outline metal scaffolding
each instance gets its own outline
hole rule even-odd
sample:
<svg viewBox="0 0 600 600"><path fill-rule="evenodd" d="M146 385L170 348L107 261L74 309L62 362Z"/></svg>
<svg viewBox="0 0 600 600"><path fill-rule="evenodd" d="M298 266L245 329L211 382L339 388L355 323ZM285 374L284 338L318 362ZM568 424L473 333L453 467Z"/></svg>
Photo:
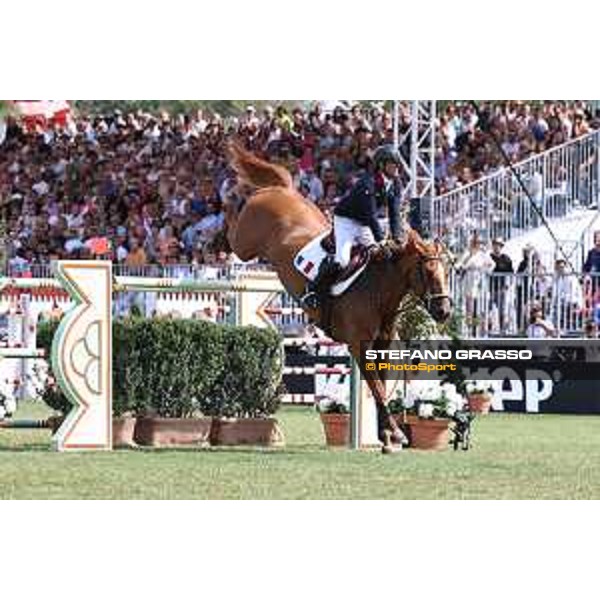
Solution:
<svg viewBox="0 0 600 600"><path fill-rule="evenodd" d="M393 123L394 127L394 143L400 151L402 159L402 173L405 184L403 190L403 199L430 198L434 196L435 190L434 168L435 164L435 137L436 101L428 100L416 100L414 101L394 101Z"/></svg>

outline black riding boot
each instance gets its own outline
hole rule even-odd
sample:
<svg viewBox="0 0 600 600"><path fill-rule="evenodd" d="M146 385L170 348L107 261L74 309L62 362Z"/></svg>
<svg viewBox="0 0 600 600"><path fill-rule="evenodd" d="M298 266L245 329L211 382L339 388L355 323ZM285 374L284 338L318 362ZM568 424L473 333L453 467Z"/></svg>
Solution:
<svg viewBox="0 0 600 600"><path fill-rule="evenodd" d="M322 297L327 294L330 286L339 272L340 267L335 261L335 256L329 255L323 261L319 269L317 276L314 281L308 282L305 293L300 300L301 304L306 308L315 309L320 306Z"/></svg>

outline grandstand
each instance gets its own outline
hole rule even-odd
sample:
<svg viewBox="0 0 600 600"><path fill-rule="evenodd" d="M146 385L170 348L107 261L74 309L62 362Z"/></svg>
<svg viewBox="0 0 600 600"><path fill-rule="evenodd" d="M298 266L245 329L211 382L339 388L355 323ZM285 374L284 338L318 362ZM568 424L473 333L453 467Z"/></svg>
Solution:
<svg viewBox="0 0 600 600"><path fill-rule="evenodd" d="M537 302L553 311L556 258L565 258L570 276L576 277L584 300L565 303L569 314L569 334L582 334L585 321L593 318L597 301L595 280L588 284L579 276L592 242L598 211L600 122L597 107L585 101L514 101L472 103L468 102L326 103L315 102L248 105L241 114L226 116L199 110L191 114L150 113L140 110L90 115L58 104L57 117L48 108L32 117L33 104L26 104L26 118L7 117L0 146L0 196L2 200L6 261L3 269L12 276L44 276L52 259L101 257L112 260L119 272L150 275L193 272L200 276L218 276L218 271L235 268L235 257L223 253L216 242L223 224L222 200L234 184L223 149L230 136L241 137L252 150L289 167L298 188L328 215L344 192L369 165L373 150L382 143L397 140L409 168L416 163L410 157L417 147L410 133L429 131L422 158L432 161L431 186L412 183L408 168L403 172L406 197L429 190L421 199L419 223L446 243L457 261L464 261L475 233L480 239L486 254L494 237L506 240L503 252L511 258L514 272L530 246L540 267L535 275L548 283L528 291L525 303L511 303L522 310ZM522 313L488 323L483 333L514 334L525 330ZM480 273L481 304L494 315L492 272ZM519 273L503 275L514 295L531 273L526 268ZM453 291L457 305L466 302L465 280L460 273L453 275Z"/></svg>

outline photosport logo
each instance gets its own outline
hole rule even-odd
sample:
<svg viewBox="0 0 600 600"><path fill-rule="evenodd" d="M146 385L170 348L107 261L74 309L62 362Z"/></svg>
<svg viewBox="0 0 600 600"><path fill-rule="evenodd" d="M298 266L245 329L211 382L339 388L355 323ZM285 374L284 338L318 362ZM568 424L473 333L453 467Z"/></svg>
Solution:
<svg viewBox="0 0 600 600"><path fill-rule="evenodd" d="M361 372L364 378L385 380L400 379L409 382L416 380L437 380L456 382L473 380L490 382L494 389L494 409L539 412L542 407L550 412L564 410L569 412L594 413L600 412L600 400L592 388L596 389L600 383L600 340L571 340L487 339L465 341L447 340L395 342L387 349L374 349L369 342L361 342Z"/></svg>

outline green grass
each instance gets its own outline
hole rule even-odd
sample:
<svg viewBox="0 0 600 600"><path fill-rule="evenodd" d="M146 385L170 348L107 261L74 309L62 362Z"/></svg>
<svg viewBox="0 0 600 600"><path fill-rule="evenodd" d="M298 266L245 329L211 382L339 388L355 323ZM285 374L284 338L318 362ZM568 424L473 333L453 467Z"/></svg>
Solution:
<svg viewBox="0 0 600 600"><path fill-rule="evenodd" d="M284 449L128 450L100 453L58 454L49 450L50 434L46 431L0 430L0 498L105 499L236 499L374 499L397 498L430 499L522 498L543 499L600 498L600 417L496 414L478 418L474 426L474 447L469 451L432 453L409 451L390 456L377 453L325 449L319 416L311 409L289 407L278 413L288 442ZM17 417L42 417L42 407L27 405Z"/></svg>

